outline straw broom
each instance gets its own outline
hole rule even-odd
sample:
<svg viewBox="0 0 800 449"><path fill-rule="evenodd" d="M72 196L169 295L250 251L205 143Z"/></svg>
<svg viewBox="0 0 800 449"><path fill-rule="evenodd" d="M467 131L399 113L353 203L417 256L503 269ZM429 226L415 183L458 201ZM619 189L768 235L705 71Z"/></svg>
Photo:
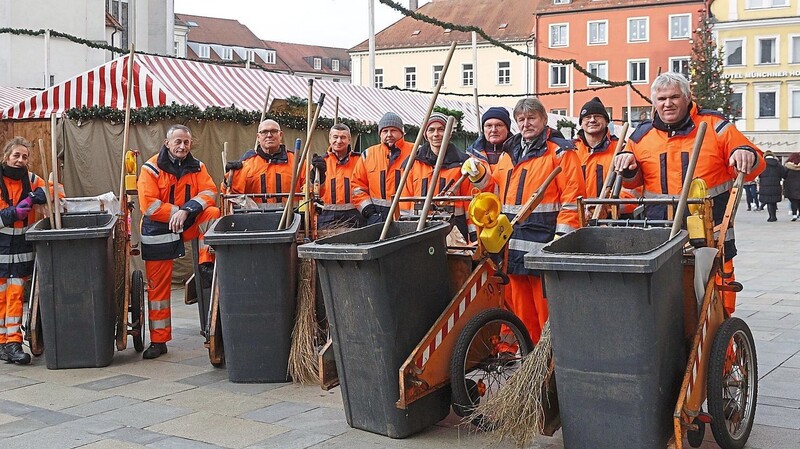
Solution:
<svg viewBox="0 0 800 449"><path fill-rule="evenodd" d="M523 447L543 432L545 421L545 408L548 393L546 383L548 379L550 361L552 356L552 343L549 319L541 333L540 339L534 350L523 359L520 369L513 374L497 394L480 403L464 421L468 422L487 423L482 428L492 430L498 442L509 438L519 447Z"/></svg>

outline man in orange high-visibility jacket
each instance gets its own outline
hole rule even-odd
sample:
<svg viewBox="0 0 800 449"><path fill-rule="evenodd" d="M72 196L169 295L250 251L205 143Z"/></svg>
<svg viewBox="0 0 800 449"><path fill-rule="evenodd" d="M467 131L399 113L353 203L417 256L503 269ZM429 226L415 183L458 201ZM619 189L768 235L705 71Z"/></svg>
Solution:
<svg viewBox="0 0 800 449"><path fill-rule="evenodd" d="M506 141L513 137L511 130L511 119L507 110L503 107L491 107L481 116L482 133L470 147L466 151L470 156L487 161L492 169L497 163L503 151L503 147Z"/></svg>
<svg viewBox="0 0 800 449"><path fill-rule="evenodd" d="M378 131L381 143L373 146L364 151L353 172L353 184L352 199L356 207L362 214L367 224L379 223L386 220L391 205L392 197L396 193L403 170L402 165L410 154L413 144L406 142L403 138L404 133L402 120L396 113L388 112L379 120Z"/></svg>
<svg viewBox="0 0 800 449"><path fill-rule="evenodd" d="M487 165L472 157L465 163L463 169L477 188L498 194L503 205L502 210L511 220L555 168L560 166L562 171L544 192L543 200L526 220L516 224L508 244L509 253L507 272L511 281L506 289L506 299L512 311L520 318L527 328L533 341L538 342L543 327L548 318L547 300L544 296L540 275L524 267L524 255L538 250L558 236L579 228L577 197L585 195L585 184L578 156L573 145L556 131L547 127L547 113L543 104L536 98L524 98L516 104L513 113L521 132L508 141L496 165L489 176Z"/></svg>
<svg viewBox="0 0 800 449"><path fill-rule="evenodd" d="M608 126L610 118L602 102L598 97L595 97L582 106L579 116L580 129L573 143L580 159L586 185L586 198L598 198L609 170L613 166L613 156L619 142L618 138L610 133ZM640 192L624 188L620 193L620 198L635 198L641 196ZM619 208L623 217L632 213L636 205L624 205Z"/></svg>
<svg viewBox="0 0 800 449"><path fill-rule="evenodd" d="M694 144L700 122L707 122L707 127L693 177L703 179L713 200L712 211L715 225L721 223L730 194L730 190L738 172L746 172L745 181L753 180L765 167L762 152L739 131L723 116L716 111L700 109L691 99L689 83L683 75L672 72L664 72L656 78L651 87L651 95L656 111L655 119L641 123L632 135L626 151L616 157L614 163L615 169L623 171L626 187L644 186L644 198L678 197L681 193L683 180ZM725 272L733 273L732 259L736 254L733 228L726 232L725 251ZM655 207L646 207L646 216L651 219L667 219L666 206ZM726 309L731 312L735 309L735 294L725 291L723 295ZM728 283L734 280L732 276L724 281Z"/></svg>
<svg viewBox="0 0 800 449"><path fill-rule="evenodd" d="M313 170L312 175L315 184L319 180L319 192L322 203L322 210L317 219L318 230L361 227L364 221L362 216L353 203L351 196L352 188L352 176L356 165L362 154L353 152L350 145L351 141L351 132L347 125L339 123L332 126L329 135L329 146L324 156L315 155L312 159Z"/></svg>
<svg viewBox="0 0 800 449"><path fill-rule="evenodd" d="M0 360L23 365L31 362L31 356L24 352L22 345L23 339L21 328L22 323L25 283L32 273L34 264L34 249L31 242L26 241L25 233L36 220L35 214L31 213L34 204L44 204L46 201L44 180L27 170L31 143L21 137L15 137L7 142L4 147L0 169Z"/></svg>
<svg viewBox="0 0 800 449"><path fill-rule="evenodd" d="M274 194L289 193L291 189L292 172L296 155L290 151L282 144L283 134L280 126L276 121L268 119L259 124L257 137L259 144L256 149L247 151L239 161L230 162L226 164L226 171L234 170L231 181L230 194ZM305 172L301 169L295 185L295 192L302 191L302 187L305 181ZM253 197L257 203L279 203L286 201L282 198L266 198Z"/></svg>
<svg viewBox="0 0 800 449"><path fill-rule="evenodd" d="M173 264L173 259L185 255L183 242L198 238L200 249L198 262L201 268L200 276L210 280L214 259L203 239L203 235L212 221L220 216L220 211L215 205L217 190L214 182L203 163L191 155L192 137L189 128L181 125L173 125L167 132L164 144L159 152L143 164L137 185L142 215L141 233L142 253L148 280L148 313L151 345L143 352L143 358L148 359L156 358L167 352L166 343L171 340L171 323L170 292Z"/></svg>

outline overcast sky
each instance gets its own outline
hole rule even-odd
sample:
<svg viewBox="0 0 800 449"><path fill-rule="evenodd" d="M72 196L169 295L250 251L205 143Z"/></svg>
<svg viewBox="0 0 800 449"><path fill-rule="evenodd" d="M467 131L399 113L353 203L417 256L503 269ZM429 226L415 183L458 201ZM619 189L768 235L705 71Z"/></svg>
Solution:
<svg viewBox="0 0 800 449"><path fill-rule="evenodd" d="M266 40L347 48L354 46L369 38L368 5L369 0L299 0L258 2L241 0L174 0L175 12L180 13L237 20L251 29L257 37ZM402 18L402 14L375 0L375 33ZM394 0L407 8L408 0ZM419 0L420 7L429 0Z"/></svg>

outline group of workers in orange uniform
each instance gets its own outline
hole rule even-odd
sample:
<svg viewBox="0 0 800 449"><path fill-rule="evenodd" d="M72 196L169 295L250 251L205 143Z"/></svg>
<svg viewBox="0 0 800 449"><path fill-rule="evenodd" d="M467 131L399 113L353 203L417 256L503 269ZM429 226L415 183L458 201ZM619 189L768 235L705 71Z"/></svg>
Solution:
<svg viewBox="0 0 800 449"><path fill-rule="evenodd" d="M522 319L535 343L549 315L540 277L523 266L524 255L579 227L578 197L596 197L609 170L621 172L630 195L654 198L679 195L699 122L707 122L710 130L704 137L695 176L705 179L713 200L714 222L720 223L736 172L746 172L746 180L754 179L764 167L762 152L718 112L701 109L691 98L688 81L681 74L665 73L658 76L651 87L655 118L638 126L624 151L613 157L619 140L608 131L609 116L601 101L594 97L581 110L579 135L571 141L547 125L547 111L537 98L520 99L512 113L520 133L511 133L511 117L505 108L492 107L482 116L482 136L464 153L451 144L442 149L446 117L434 113L422 129L425 139L401 196L420 197L432 188L444 195L463 175L469 177L453 195L468 196L475 189L497 193L503 205L501 210L512 219L555 167L563 168L529 217L516 225L509 242L507 301L514 313ZM203 163L191 156L191 131L179 124L169 129L161 151L144 164L138 185L142 212L142 255L146 262L151 344L142 356L154 359L167 351L166 344L171 338L169 290L172 259L182 254L184 241L199 237L201 276L209 278L214 256L202 242L202 234L221 212L215 205L217 190ZM359 153L353 152L349 127L339 123L330 130L328 150L312 158L312 176L319 185L321 207L318 228L356 227L385 221L413 146L405 141L402 118L388 111L378 123L379 143ZM295 155L282 144L283 133L278 123L268 119L258 125L258 147L225 167L231 173L230 193L265 194L258 202L284 201L280 194L302 191L306 181L301 170L294 186L290 186ZM456 202L452 221L470 243L476 236L465 214L467 204ZM433 166L440 151L446 151L439 185L431 186ZM667 219L665 208L647 207L648 218ZM1 217L5 227L20 221L10 211ZM732 231L725 252L728 263L735 253ZM13 328L13 322L7 306L5 329ZM736 304L726 299L726 306L731 312ZM9 208L19 203L5 200Z"/></svg>

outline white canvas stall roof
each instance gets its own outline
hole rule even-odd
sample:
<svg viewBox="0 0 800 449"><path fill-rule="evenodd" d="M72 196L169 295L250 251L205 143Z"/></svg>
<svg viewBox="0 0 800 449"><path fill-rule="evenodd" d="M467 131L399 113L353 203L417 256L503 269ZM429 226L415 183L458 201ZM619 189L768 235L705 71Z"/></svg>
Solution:
<svg viewBox="0 0 800 449"><path fill-rule="evenodd" d="M232 105L240 109L258 111L262 109L267 87L271 87L271 98L307 97L307 78L258 70L224 66L194 61L155 56L137 55L134 60L133 108L175 104L197 106L202 109L211 106L228 107ZM15 104L3 110L3 118L15 119L32 118L47 118L54 112L58 117L67 109L78 107L107 106L124 110L127 81L127 63L129 56L125 55ZM385 112L392 111L400 115L406 124L419 125L428 107L431 95L382 89L323 80L314 80L314 100L323 92L327 96L320 115L333 118L335 111L335 97L339 96L339 116L371 124L376 123ZM463 126L466 131L478 132L474 103L452 100L440 96L436 105L464 112Z"/></svg>
<svg viewBox="0 0 800 449"><path fill-rule="evenodd" d="M10 107L18 104L24 100L34 95L38 91L20 88L0 86L0 112Z"/></svg>

